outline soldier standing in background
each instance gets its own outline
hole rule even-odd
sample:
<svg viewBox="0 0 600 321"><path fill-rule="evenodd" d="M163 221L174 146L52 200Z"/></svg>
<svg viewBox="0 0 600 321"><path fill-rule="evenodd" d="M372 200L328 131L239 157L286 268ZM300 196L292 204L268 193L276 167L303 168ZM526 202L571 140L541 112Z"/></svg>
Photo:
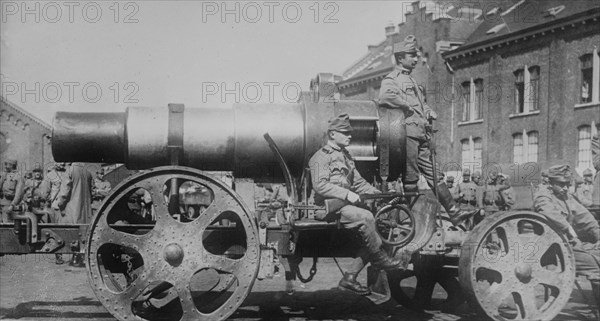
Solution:
<svg viewBox="0 0 600 321"><path fill-rule="evenodd" d="M86 224L91 221L92 213L91 203L92 185L92 175L85 167L83 163L73 163L68 168L66 172L65 179L61 185L61 189L58 202L58 209L64 209L64 215L59 218L59 223L64 224ZM74 253L70 265L84 268L84 252ZM80 244L80 251L83 251L83 247Z"/></svg>
<svg viewBox="0 0 600 321"><path fill-rule="evenodd" d="M514 190L510 184L510 176L502 174L498 174L500 187L500 194L503 200L503 206L499 209L503 211L507 211L511 209L515 205L516 201Z"/></svg>
<svg viewBox="0 0 600 321"><path fill-rule="evenodd" d="M448 189L450 192L454 200L454 201L458 201L459 199L458 185L456 185L454 184L454 180L455 180L453 176L448 176L446 182Z"/></svg>
<svg viewBox="0 0 600 321"><path fill-rule="evenodd" d="M27 210L32 212L36 214L44 212L44 207L46 199L43 183L42 169L40 165L36 164L33 169L31 178L25 181L24 186L24 203L26 204ZM46 213L42 219L43 222L48 222L48 213Z"/></svg>
<svg viewBox="0 0 600 321"><path fill-rule="evenodd" d="M511 186L507 182L506 178L503 174L499 174L495 172L490 172L488 180L484 188L483 201L484 208L486 215L500 211L504 211L510 209L514 204L514 193Z"/></svg>
<svg viewBox="0 0 600 321"><path fill-rule="evenodd" d="M437 198L448 214L452 223L456 226L476 213L472 211L466 211L456 204L441 175L436 173L438 181L434 183L434 174L430 146L432 135L429 123L437 119L437 113L426 104L424 95L421 89L410 75L419 60L419 52L417 48L416 39L413 35L409 35L401 42L394 44L393 51L396 64L395 69L383 79L380 90L379 103L382 107L401 109L405 113L406 135L406 171L403 181L405 192L418 192L418 182L421 174L425 179L429 187L434 189L437 183Z"/></svg>
<svg viewBox="0 0 600 321"><path fill-rule="evenodd" d="M104 178L104 171L102 168L97 171L93 181L92 194L92 199L93 201L92 206L94 213L98 210L101 203L104 198L108 196L112 187L109 181Z"/></svg>
<svg viewBox="0 0 600 321"><path fill-rule="evenodd" d="M470 169L465 169L463 173L463 182L458 184L458 192L460 207L467 210L474 210L482 207L483 200L478 197L483 193L479 193L480 187L475 183L471 180Z"/></svg>
<svg viewBox="0 0 600 321"><path fill-rule="evenodd" d="M17 170L17 161L13 159L7 159L4 164L5 171L0 178L0 194L1 222L6 223L12 223L13 221L10 214L20 203L23 197L24 183L22 176Z"/></svg>
<svg viewBox="0 0 600 321"><path fill-rule="evenodd" d="M575 195L582 205L588 207L592 206L593 181L593 175L592 170L588 168L583 173L583 177L580 187L576 188Z"/></svg>

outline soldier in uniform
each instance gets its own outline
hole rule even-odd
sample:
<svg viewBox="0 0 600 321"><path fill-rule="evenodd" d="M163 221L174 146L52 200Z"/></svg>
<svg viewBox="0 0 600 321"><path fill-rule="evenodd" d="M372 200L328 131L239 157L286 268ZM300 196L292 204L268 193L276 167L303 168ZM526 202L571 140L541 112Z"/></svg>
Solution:
<svg viewBox="0 0 600 321"><path fill-rule="evenodd" d="M44 212L44 207L46 200L43 182L42 169L40 165L36 164L33 169L31 178L26 180L24 184L24 203L26 204L27 210L36 213L40 213ZM48 222L47 212L42 219L44 222Z"/></svg>
<svg viewBox="0 0 600 321"><path fill-rule="evenodd" d="M537 212L542 214L556 226L560 231L566 235L572 246L575 258L577 273L586 276L591 283L595 301L600 303L600 253L600 226L591 213L571 196L568 190L573 174L569 165L559 165L551 167L548 171L549 185L543 186L537 191L534 197L534 207Z"/></svg>
<svg viewBox="0 0 600 321"><path fill-rule="evenodd" d="M592 170L588 168L583 173L583 178L580 186L576 188L575 193L577 198L583 206L589 207L592 206L593 180L593 175Z"/></svg>
<svg viewBox="0 0 600 321"><path fill-rule="evenodd" d="M446 180L446 184L451 194L454 201L458 201L459 199L458 185L455 185L454 182L454 177L452 176L448 176Z"/></svg>
<svg viewBox="0 0 600 321"><path fill-rule="evenodd" d="M96 172L96 176L94 177L92 191L92 208L94 212L98 210L101 203L104 198L108 196L112 187L110 182L104 178L104 169L100 169Z"/></svg>
<svg viewBox="0 0 600 321"><path fill-rule="evenodd" d="M380 269L396 269L401 264L400 260L394 260L381 248L382 242L375 229L375 222L373 214L369 211L357 206L361 201L359 194L364 193L380 193L377 189L368 183L359 173L351 156L346 148L350 143L352 127L351 127L348 114L342 114L330 120L328 128L328 142L312 156L309 162L313 188L315 192L314 200L316 205L323 205L326 199L336 199L348 201L348 205L343 206L338 213L328 213L324 220L335 220L341 214L340 222L346 229L357 229L365 243L364 247L360 249L350 268L339 283L339 289L349 290L362 295L368 295L370 291L356 280L358 274L368 262Z"/></svg>
<svg viewBox="0 0 600 321"><path fill-rule="evenodd" d="M510 209L514 204L514 194L510 185L509 186L504 175L494 172L490 172L488 180L484 188L483 199L483 207L486 214L489 214Z"/></svg>
<svg viewBox="0 0 600 321"><path fill-rule="evenodd" d="M480 187L471 180L470 170L466 168L463 172L463 182L458 184L458 191L459 201L461 209L472 211L477 209L482 208L483 201L481 198Z"/></svg>
<svg viewBox="0 0 600 321"><path fill-rule="evenodd" d="M6 223L12 223L13 221L10 213L19 205L22 200L24 189L24 182L20 173L17 172L17 161L13 159L9 159L4 162L5 170L0 179L0 194L1 222Z"/></svg>
<svg viewBox="0 0 600 321"><path fill-rule="evenodd" d="M514 190L510 184L510 176L503 174L499 174L498 176L500 188L500 194L502 198L504 203L500 210L506 211L511 209L515 205L516 201Z"/></svg>
<svg viewBox="0 0 600 321"><path fill-rule="evenodd" d="M437 119L437 114L425 103L424 94L410 74L415 67L419 59L415 36L410 35L406 37L404 41L394 44L393 50L396 63L395 69L383 79L380 90L379 102L382 107L402 109L405 115L406 133L406 172L403 180L405 192L418 192L418 182L421 174L426 180L430 188L434 189L434 184L438 184L438 199L447 212L453 224L457 225L461 222L476 213L462 210L457 205L446 185L441 179L441 173L437 175L439 181L434 183L433 166L431 157L430 144L431 134L426 128L429 122Z"/></svg>

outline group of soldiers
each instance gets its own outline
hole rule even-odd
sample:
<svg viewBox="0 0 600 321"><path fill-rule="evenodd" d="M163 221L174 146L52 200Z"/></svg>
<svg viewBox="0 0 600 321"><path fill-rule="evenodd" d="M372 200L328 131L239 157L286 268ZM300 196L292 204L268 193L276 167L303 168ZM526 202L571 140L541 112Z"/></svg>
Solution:
<svg viewBox="0 0 600 321"><path fill-rule="evenodd" d="M35 214L40 222L66 224L85 224L90 222L92 214L92 203L97 202L107 196L111 188L111 184L104 179L104 173L102 169L98 170L94 176L83 163L55 163L48 167L45 176L42 167L37 164L28 172L23 175L18 169L18 161L13 159L7 159L4 163L4 170L0 178L0 189L1 223L14 223L14 213L31 212ZM83 265L83 256L79 254L74 256L71 264L77 266ZM57 264L64 263L61 256L57 256Z"/></svg>
<svg viewBox="0 0 600 321"><path fill-rule="evenodd" d="M495 171L490 171L486 181L482 180L482 176L480 172L476 170L472 175L469 169L463 170L463 181L455 184L453 176L448 176L446 180L446 184L454 200L459 203L461 208L472 210L479 210L481 216L486 214L509 210L515 205L515 197L514 190L510 184L510 177L502 173L498 173Z"/></svg>

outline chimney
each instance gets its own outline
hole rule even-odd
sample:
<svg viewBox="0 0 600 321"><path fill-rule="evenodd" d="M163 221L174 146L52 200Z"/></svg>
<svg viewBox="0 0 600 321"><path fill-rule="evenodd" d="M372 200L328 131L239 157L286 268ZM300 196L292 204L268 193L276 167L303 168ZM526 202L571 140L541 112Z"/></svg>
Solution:
<svg viewBox="0 0 600 321"><path fill-rule="evenodd" d="M394 36L398 34L398 32L394 23L390 21L386 26L385 29L387 44L389 46L393 46L394 40Z"/></svg>
<svg viewBox="0 0 600 321"><path fill-rule="evenodd" d="M385 33L387 38L391 37L392 35L396 33L396 28L393 22L389 21L385 28Z"/></svg>

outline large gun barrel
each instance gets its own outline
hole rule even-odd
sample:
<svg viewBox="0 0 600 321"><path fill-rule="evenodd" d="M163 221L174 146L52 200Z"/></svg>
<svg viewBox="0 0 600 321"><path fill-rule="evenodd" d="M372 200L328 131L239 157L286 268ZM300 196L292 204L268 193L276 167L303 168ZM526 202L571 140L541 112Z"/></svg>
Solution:
<svg viewBox="0 0 600 321"><path fill-rule="evenodd" d="M237 105L230 109L216 108L185 108L181 105L172 104L167 107L130 107L124 112L100 113L85 113L57 112L53 122L52 152L57 162L99 162L124 163L129 169L143 169L158 166L175 164L211 171L233 171L236 177L246 177L258 180L279 180L283 177L276 159L263 135L268 132L277 145L293 175L300 175L312 155L326 140L327 120L340 113L349 113L354 130L352 142L348 149L358 162L378 170L390 168L394 177L394 167L400 168L398 164L390 166L389 160L400 161L404 126L396 125L403 120L403 114L397 110L380 108L373 101L341 101L333 103L314 102L307 99L296 104L259 104Z"/></svg>

